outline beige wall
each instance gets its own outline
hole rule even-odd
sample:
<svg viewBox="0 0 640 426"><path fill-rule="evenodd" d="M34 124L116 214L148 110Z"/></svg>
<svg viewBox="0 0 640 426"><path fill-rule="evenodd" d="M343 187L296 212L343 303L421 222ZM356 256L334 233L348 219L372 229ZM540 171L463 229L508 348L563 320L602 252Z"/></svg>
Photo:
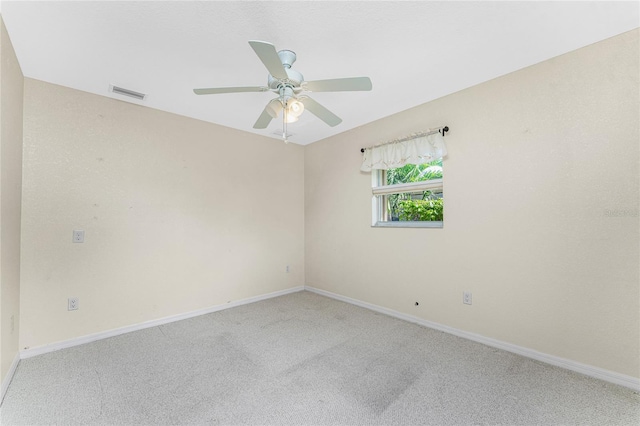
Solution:
<svg viewBox="0 0 640 426"><path fill-rule="evenodd" d="M3 21L0 17L0 384L4 381L12 363L18 353L18 344L20 313L20 239L22 168L23 76Z"/></svg>
<svg viewBox="0 0 640 426"><path fill-rule="evenodd" d="M639 100L638 29L307 146L305 150L306 284L438 323L634 377L640 377L639 282ZM359 172L361 147L444 124L451 126L446 138L449 154L444 162L445 220L443 229L371 229L371 175ZM473 292L473 306L462 305L462 290Z"/></svg>
<svg viewBox="0 0 640 426"><path fill-rule="evenodd" d="M638 34L636 30L316 143L302 147L30 79L25 79L20 348L37 346L306 284L457 328L639 378L640 293L639 288L639 129ZM445 173L445 225L443 229L371 229L370 175L359 172L360 147L444 124L450 125ZM3 67L2 142L3 195L5 166L5 99ZM85 244L71 244L72 229L86 230ZM79 297L80 310L67 312L67 297ZM473 291L473 306L462 305L462 290ZM1 317L4 343L7 313L3 294ZM4 263L4 198L2 194L3 258Z"/></svg>
<svg viewBox="0 0 640 426"><path fill-rule="evenodd" d="M304 285L304 152L303 147L103 97L26 78L25 83L25 130L22 232L21 348L33 347ZM85 244L72 244L72 230L85 230ZM79 297L79 311L67 311L67 297Z"/></svg>

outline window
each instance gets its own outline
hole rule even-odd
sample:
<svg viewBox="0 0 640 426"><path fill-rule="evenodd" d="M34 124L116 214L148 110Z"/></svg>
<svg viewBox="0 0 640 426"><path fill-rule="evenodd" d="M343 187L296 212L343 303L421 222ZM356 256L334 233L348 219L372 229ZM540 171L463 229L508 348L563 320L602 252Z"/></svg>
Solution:
<svg viewBox="0 0 640 426"><path fill-rule="evenodd" d="M372 173L372 227L420 227L441 228L443 224L443 173L442 160L447 154L446 146L444 142L444 133L450 129L446 126L438 129L425 132L372 147L360 149L364 154L360 171Z"/></svg>
<svg viewBox="0 0 640 426"><path fill-rule="evenodd" d="M384 170L377 170L372 173L373 210L372 225L380 227L435 227L439 228L443 226L443 178L442 158L428 163L415 165L408 164L401 167Z"/></svg>

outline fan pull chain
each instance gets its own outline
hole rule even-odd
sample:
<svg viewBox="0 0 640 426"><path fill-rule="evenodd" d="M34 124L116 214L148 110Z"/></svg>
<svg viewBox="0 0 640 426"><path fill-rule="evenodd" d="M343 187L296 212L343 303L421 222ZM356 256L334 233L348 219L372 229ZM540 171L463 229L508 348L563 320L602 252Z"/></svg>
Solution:
<svg viewBox="0 0 640 426"><path fill-rule="evenodd" d="M285 101L283 112L283 140L285 144L288 144L287 133L287 112L286 103Z"/></svg>

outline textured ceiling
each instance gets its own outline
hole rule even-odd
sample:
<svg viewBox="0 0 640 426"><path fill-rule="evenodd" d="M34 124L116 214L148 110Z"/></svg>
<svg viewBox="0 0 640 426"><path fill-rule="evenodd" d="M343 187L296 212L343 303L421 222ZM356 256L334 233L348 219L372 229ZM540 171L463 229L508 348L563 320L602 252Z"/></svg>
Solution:
<svg viewBox="0 0 640 426"><path fill-rule="evenodd" d="M293 67L308 80L369 76L374 84L372 92L312 93L312 97L344 120L333 129L306 111L298 122L288 125L292 143L307 144L471 86L638 27L640 23L638 2L377 2L371 1L341 2L311 1L282 2L260 1L208 2L180 1L60 2L2 1L1 11L25 76L275 138L282 124L275 119L265 131L251 128L267 102L275 96L270 92L195 96L192 88L230 86L265 86L268 73L247 42L252 39L272 42L278 50L291 49L299 55ZM109 83L148 94L147 100L139 101L109 93Z"/></svg>

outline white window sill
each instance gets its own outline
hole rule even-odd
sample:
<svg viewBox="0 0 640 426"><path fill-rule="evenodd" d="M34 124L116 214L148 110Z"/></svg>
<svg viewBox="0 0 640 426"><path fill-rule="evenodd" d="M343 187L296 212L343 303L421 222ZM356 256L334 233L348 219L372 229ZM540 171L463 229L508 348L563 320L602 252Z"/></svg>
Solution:
<svg viewBox="0 0 640 426"><path fill-rule="evenodd" d="M443 228L443 221L378 221L371 227L378 227L401 228Z"/></svg>

